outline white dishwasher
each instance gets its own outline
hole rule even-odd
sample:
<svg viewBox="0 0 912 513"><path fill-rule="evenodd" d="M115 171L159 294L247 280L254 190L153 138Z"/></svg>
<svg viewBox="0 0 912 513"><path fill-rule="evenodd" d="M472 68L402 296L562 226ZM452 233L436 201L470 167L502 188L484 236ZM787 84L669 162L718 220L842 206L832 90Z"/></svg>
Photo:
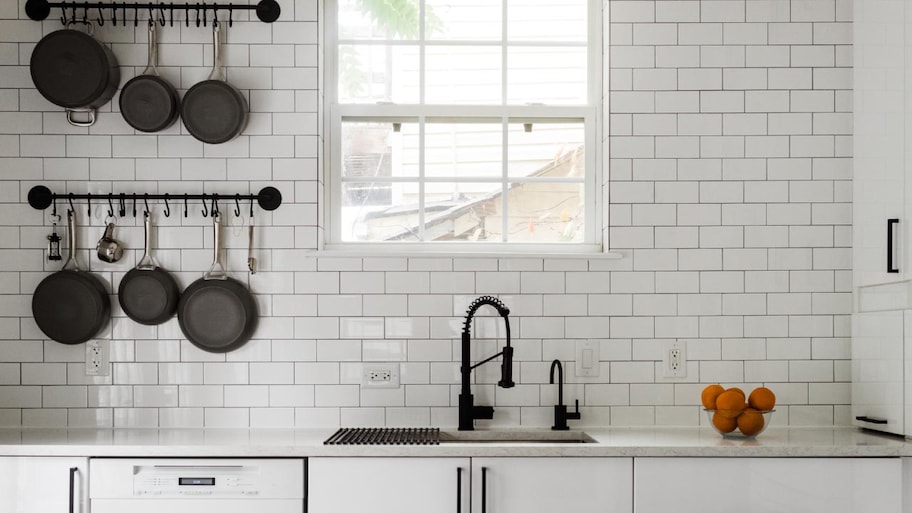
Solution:
<svg viewBox="0 0 912 513"><path fill-rule="evenodd" d="M178 458L144 459L95 458L89 461L89 495L92 513L303 513L305 501L305 465L303 459L188 459Z"/></svg>

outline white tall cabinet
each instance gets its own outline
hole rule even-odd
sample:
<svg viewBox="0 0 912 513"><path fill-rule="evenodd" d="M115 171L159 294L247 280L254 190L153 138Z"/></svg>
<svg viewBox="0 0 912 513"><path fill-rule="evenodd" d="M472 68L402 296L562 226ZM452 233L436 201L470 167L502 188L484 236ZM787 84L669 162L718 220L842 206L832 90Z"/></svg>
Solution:
<svg viewBox="0 0 912 513"><path fill-rule="evenodd" d="M21 513L87 513L88 459L76 457L0 457L0 512ZM69 509L72 496L73 508Z"/></svg>

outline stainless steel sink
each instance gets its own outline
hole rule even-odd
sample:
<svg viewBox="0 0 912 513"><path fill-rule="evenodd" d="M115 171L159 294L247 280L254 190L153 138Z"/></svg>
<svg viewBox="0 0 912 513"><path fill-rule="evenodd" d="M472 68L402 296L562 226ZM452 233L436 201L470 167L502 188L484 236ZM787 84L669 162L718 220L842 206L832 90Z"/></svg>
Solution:
<svg viewBox="0 0 912 513"><path fill-rule="evenodd" d="M449 443L464 443L469 444L480 443L503 444L579 444L596 442L597 441L583 431L522 430L513 430L506 429L500 430L452 431L441 431L439 435L440 444Z"/></svg>

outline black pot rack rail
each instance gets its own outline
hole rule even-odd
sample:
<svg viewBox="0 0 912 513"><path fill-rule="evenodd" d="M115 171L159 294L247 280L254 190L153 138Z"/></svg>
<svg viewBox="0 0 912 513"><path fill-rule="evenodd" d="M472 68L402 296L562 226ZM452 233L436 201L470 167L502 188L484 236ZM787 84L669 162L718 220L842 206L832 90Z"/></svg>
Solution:
<svg viewBox="0 0 912 513"><path fill-rule="evenodd" d="M282 203L281 191L273 187L265 187L256 194L177 194L119 193L95 194L53 193L48 187L40 185L32 187L28 194L28 204L37 210L44 210L53 205L53 215L57 215L57 200L68 202L70 210L74 210L73 201L85 199L90 216L92 200L108 203L108 216L114 216L116 212L121 217L126 216L128 200L132 202L132 215L137 217L137 201L146 213L150 210L148 200L158 200L164 203L164 211L166 218L171 214L171 201L182 204L184 217L188 216L189 200L201 201L203 207L201 211L203 216L220 213L219 202L234 203L234 216L241 216L241 201L249 202L250 216L253 216L253 202L256 201L260 208L267 211L276 210Z"/></svg>
<svg viewBox="0 0 912 513"><path fill-rule="evenodd" d="M226 4L201 2L176 4L172 2L149 3L113 2L109 3L72 1L52 2L45 0L27 0L24 10L30 19L37 21L46 20L53 7L62 9L61 22L67 24L68 20L72 21L95 22L102 26L106 23L105 12L109 15L108 19L116 26L121 22L125 27L128 21L132 21L135 27L139 24L139 12L148 12L150 22L156 15L160 24L165 26L165 12L172 27L174 23L174 11L185 11L184 24L190 26L190 12L195 12L195 26L206 25L207 12L212 12L214 20L220 11L227 11L229 27L233 24L232 12L236 11L253 10L260 21L268 23L276 22L281 14L281 8L276 0L261 0L254 5L228 3ZM133 12L132 20L127 19L127 12ZM81 11L81 16L77 16L77 11ZM71 11L68 17L67 10Z"/></svg>

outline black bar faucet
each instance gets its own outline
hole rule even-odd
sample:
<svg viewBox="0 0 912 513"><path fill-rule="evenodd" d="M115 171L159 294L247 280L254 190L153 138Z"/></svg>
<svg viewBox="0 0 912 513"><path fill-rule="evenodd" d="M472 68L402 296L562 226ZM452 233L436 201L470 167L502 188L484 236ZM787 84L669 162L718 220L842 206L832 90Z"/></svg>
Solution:
<svg viewBox="0 0 912 513"><path fill-rule="evenodd" d="M492 419L494 411L493 406L476 406L471 391L470 381L471 371L479 366L502 355L501 370L501 379L497 385L503 388L510 388L516 385L512 379L512 365L513 349L510 345L510 326L508 317L510 310L498 299L491 296L482 296L472 301L467 310L461 340L461 392L459 396L459 430L474 430L474 419ZM470 327L473 317L478 309L484 305L489 305L494 307L504 320L506 331L506 343L502 351L473 365L471 363Z"/></svg>
<svg viewBox="0 0 912 513"><path fill-rule="evenodd" d="M575 403L575 412L568 412L567 407L563 402L563 369L560 360L556 359L551 363L550 374L550 383L555 384L554 373L556 367L558 371L558 403L554 407L554 424L551 430L569 430L567 420L577 420L581 419L581 414L579 410L579 400L577 399Z"/></svg>

